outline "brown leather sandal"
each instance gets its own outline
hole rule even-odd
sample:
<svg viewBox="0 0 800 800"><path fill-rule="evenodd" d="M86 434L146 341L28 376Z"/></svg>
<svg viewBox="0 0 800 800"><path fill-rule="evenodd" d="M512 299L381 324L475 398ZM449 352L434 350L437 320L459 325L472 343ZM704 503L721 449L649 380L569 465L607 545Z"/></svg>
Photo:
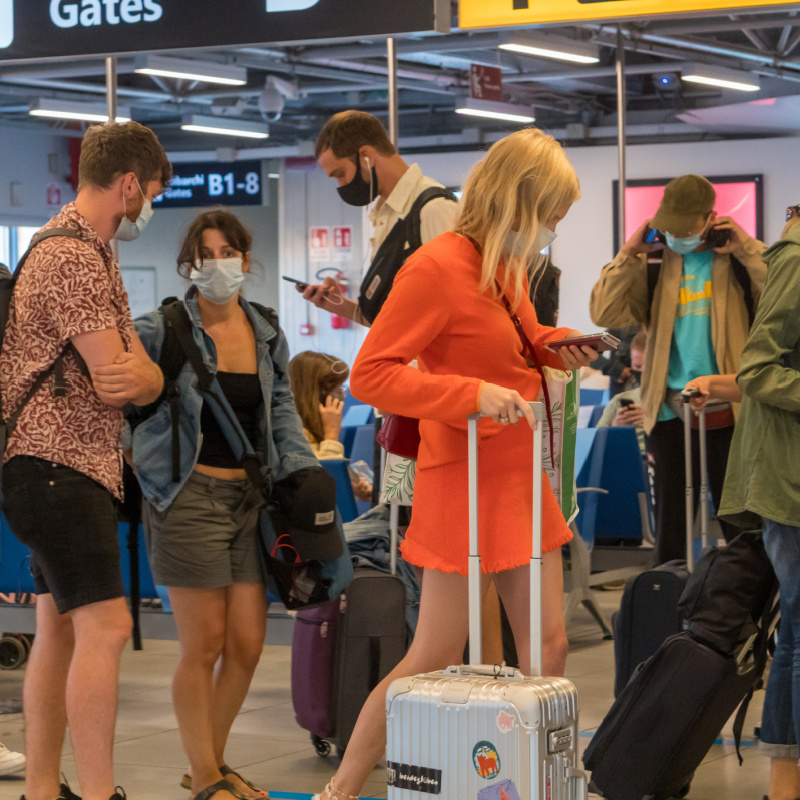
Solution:
<svg viewBox="0 0 800 800"><path fill-rule="evenodd" d="M195 795L193 800L209 800L216 793L220 791L226 791L239 800L249 800L245 796L240 793L230 781L223 779L206 787Z"/></svg>
<svg viewBox="0 0 800 800"><path fill-rule="evenodd" d="M261 800L269 800L269 796L267 792L261 788L256 786L250 781L245 778L239 773L224 763L219 769L223 777L234 776L240 780L253 792L261 793L262 796Z"/></svg>

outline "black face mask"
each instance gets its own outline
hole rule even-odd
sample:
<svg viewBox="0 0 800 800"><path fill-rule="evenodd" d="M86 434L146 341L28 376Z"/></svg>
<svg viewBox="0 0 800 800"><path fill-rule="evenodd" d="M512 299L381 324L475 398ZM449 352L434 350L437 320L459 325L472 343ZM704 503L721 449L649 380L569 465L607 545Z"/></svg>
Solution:
<svg viewBox="0 0 800 800"><path fill-rule="evenodd" d="M358 157L355 158L355 174L352 180L348 184L338 187L338 193L343 201L353 206L365 206L372 202L377 194L377 177L374 165L371 170L371 182L365 181L361 174Z"/></svg>
<svg viewBox="0 0 800 800"><path fill-rule="evenodd" d="M641 383L642 373L640 370L633 370L632 368L631 372L632 376L640 383Z"/></svg>

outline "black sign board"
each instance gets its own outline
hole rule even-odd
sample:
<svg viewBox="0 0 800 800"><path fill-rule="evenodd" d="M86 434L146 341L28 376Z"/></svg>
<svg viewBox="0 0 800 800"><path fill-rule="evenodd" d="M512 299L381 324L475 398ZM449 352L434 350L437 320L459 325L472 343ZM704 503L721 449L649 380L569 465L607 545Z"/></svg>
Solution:
<svg viewBox="0 0 800 800"><path fill-rule="evenodd" d="M225 163L217 162L207 163L173 163L174 176L170 186L153 204L154 209L171 208L201 207L212 205L234 206L239 205L259 205L263 204L262 166L259 160Z"/></svg>
<svg viewBox="0 0 800 800"><path fill-rule="evenodd" d="M119 54L189 48L297 42L314 40L404 34L423 31L450 31L450 0L254 0L0 0L0 62L14 60L60 58L69 56Z"/></svg>

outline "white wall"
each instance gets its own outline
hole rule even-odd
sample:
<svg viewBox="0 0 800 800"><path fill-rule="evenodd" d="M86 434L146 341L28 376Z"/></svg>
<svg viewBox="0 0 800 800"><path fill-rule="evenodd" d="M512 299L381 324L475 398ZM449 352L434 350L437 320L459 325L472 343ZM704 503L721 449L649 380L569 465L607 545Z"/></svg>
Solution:
<svg viewBox="0 0 800 800"><path fill-rule="evenodd" d="M184 236L191 222L202 209L161 209L155 208L153 217L140 238L133 242L120 244L120 264L123 268L156 267L155 307L165 298L171 296L183 296L189 284L177 274L176 259ZM265 201L269 205L259 206L239 206L230 208L253 236L252 254L253 262L252 274L245 283L245 293L247 298L271 307L278 308L278 233L277 180L270 180L265 185Z"/></svg>
<svg viewBox="0 0 800 800"><path fill-rule="evenodd" d="M68 138L39 131L34 128L4 127L0 129L0 225L15 226L39 226L48 220L61 206L48 206L46 193L48 184L55 181L61 189L62 203L66 204L75 198L67 180L70 170ZM22 205L11 205L11 183L19 183ZM56 173L50 173L48 156L52 153L57 157Z"/></svg>
<svg viewBox="0 0 800 800"><path fill-rule="evenodd" d="M760 173L764 175L764 222L765 238L768 243L777 240L783 227L785 206L800 202L800 138L777 138L773 139L629 146L627 152L627 178L634 179L671 177L688 173L715 175ZM617 176L617 149L613 147L569 147L567 154L581 182L582 197L558 228L558 238L552 247L553 262L562 269L560 313L559 323L585 331L595 330L588 311L590 293L603 265L613 258L613 224L612 182ZM425 173L447 185L459 185L483 153L450 153L414 156Z"/></svg>

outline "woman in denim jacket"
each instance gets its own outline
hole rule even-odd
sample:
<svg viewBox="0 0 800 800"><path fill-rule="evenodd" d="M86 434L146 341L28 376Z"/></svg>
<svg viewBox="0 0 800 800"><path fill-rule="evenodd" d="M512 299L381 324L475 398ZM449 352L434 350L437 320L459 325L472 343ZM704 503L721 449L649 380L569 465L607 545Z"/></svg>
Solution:
<svg viewBox="0 0 800 800"><path fill-rule="evenodd" d="M236 460L210 408L204 404L191 366L187 361L175 382L179 398L179 481L173 482L171 409L164 396L146 411L132 435L132 462L147 502L143 514L149 556L155 583L168 586L182 652L173 683L173 702L190 768L182 783L199 800L265 799L268 795L225 765L224 751L229 732L246 696L263 647L267 614L266 594L257 551L258 513L263 501ZM318 466L304 435L287 377L288 349L283 332L274 329L239 293L245 274L249 270L251 237L236 217L226 211L215 210L198 215L187 233L178 260L179 272L193 282L184 300L191 323L193 338L257 452L266 454L276 480L305 467ZM165 336L164 315L155 311L134 321L137 332L150 357L158 363Z"/></svg>

